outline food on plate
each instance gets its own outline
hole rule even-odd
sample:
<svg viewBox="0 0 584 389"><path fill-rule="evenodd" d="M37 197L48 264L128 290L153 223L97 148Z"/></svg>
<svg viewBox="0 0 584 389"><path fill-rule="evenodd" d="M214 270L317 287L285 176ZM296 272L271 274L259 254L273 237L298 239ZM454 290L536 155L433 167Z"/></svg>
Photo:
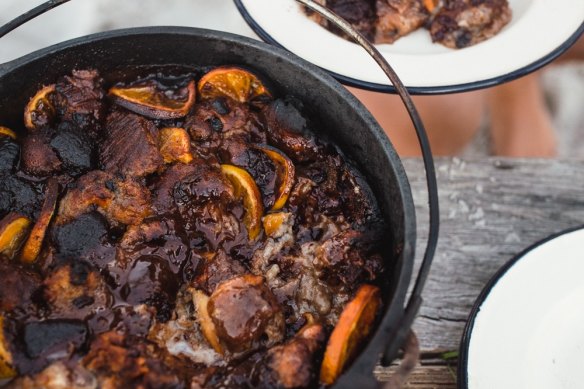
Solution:
<svg viewBox="0 0 584 389"><path fill-rule="evenodd" d="M393 43L400 38L420 28L426 28L430 32L432 41L454 49L467 47L481 42L494 36L511 21L512 12L507 0L320 0L321 4L326 6L346 20L368 39L378 44L387 43ZM307 15L326 28L344 37L337 27L319 15L305 8Z"/></svg>
<svg viewBox="0 0 584 389"><path fill-rule="evenodd" d="M334 144L312 131L320 125L306 113L312 111L293 96L273 96L259 76L240 67L198 68L159 66L104 75L95 70L76 70L37 92L25 108L25 120L19 129L0 128L0 383L10 387L42 387L111 388L144 387L200 388L222 387L307 388L331 384L347 367L370 335L382 310L380 287L386 278L382 244L386 226L366 180Z"/></svg>
<svg viewBox="0 0 584 389"><path fill-rule="evenodd" d="M481 1L463 0L457 0L455 1L446 1L439 5L433 18L431 18L428 28L431 34L433 42L437 42L451 48L462 48L476 44L492 37L498 33L502 28L510 22L512 13L507 0L485 0Z"/></svg>
<svg viewBox="0 0 584 389"><path fill-rule="evenodd" d="M375 36L374 41L377 43L392 43L401 37L406 35L414 31L423 26L430 19L430 12L426 7L426 3L419 0L379 0L375 2L376 6L376 15Z"/></svg>

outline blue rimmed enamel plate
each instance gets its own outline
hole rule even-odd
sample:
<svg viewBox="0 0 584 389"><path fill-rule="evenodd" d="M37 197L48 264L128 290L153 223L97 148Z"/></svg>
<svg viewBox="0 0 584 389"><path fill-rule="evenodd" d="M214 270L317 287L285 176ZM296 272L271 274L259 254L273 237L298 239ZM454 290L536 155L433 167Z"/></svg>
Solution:
<svg viewBox="0 0 584 389"><path fill-rule="evenodd" d="M390 45L383 44L376 46L396 71L411 93L430 94L461 92L496 85L527 74L549 63L574 43L584 30L584 0L509 0L513 15L512 21L497 35L488 40L467 48L456 50L433 43L427 30L420 29ZM327 70L345 84L378 91L393 91L382 71L362 48L333 34L306 17L295 0L234 0L247 22L261 38L271 43L276 44Z"/></svg>
<svg viewBox="0 0 584 389"><path fill-rule="evenodd" d="M459 387L471 389L581 389L584 382L584 252L584 229L580 228L547 238L531 247L506 264L489 282L479 297L472 311L462 340L459 367Z"/></svg>

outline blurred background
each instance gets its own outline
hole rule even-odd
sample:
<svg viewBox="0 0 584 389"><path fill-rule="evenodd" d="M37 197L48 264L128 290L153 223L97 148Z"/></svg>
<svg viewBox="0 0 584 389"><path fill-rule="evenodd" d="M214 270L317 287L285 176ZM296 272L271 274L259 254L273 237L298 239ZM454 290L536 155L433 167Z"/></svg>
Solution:
<svg viewBox="0 0 584 389"><path fill-rule="evenodd" d="M415 102L427 127L434 154L467 157L493 155L520 157L535 157L584 158L584 57L584 38L580 40L568 54L534 74L501 86L475 92L438 96L417 96ZM192 26L226 31L258 39L242 18L231 0L84 0L74 0L32 21L0 40L0 63L6 62L41 48L72 38L95 32L119 28L156 25ZM420 154L410 121L398 97L350 88L353 93L366 105L383 127L401 156L415 156ZM0 5L0 23L4 23L44 1L41 0L1 0Z"/></svg>
<svg viewBox="0 0 584 389"><path fill-rule="evenodd" d="M227 31L259 39L244 21L231 0L73 0L54 9L12 32L0 41L0 62L5 62L36 50L65 40L95 32L113 29L157 25L192 26ZM40 4L46 0L0 0L0 23L4 23Z"/></svg>

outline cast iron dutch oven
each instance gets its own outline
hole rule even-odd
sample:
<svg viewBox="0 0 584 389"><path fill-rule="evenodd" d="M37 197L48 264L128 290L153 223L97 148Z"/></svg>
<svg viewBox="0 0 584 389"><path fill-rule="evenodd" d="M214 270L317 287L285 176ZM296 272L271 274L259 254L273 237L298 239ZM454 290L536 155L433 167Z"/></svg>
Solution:
<svg viewBox="0 0 584 389"><path fill-rule="evenodd" d="M390 228L386 243L388 274L383 293L385 303L382 317L375 332L358 356L333 387L337 388L374 387L373 369L380 359L385 366L392 362L402 346L421 303L421 293L435 249L438 229L438 208L433 163L423 126L406 90L390 67L365 40L346 23L310 0L298 0L339 25L370 52L390 76L410 114L423 150L428 182L431 216L430 237L422 266L410 298L406 300L413 270L416 235L415 211L409 184L399 157L381 128L364 106L341 85L325 72L290 53L264 43L228 33L191 28L165 27L125 29L91 35L65 42L30 54L0 66L0 124L18 129L22 126L22 108L41 86L52 83L61 75L70 73L73 69L96 68L103 74L122 71L134 66L171 64L197 67L234 64L249 68L271 82L271 88L275 95L292 95L301 100L312 118L318 121L323 132L341 148L365 175L374 192ZM0 28L0 37L27 21L69 0L51 0Z"/></svg>

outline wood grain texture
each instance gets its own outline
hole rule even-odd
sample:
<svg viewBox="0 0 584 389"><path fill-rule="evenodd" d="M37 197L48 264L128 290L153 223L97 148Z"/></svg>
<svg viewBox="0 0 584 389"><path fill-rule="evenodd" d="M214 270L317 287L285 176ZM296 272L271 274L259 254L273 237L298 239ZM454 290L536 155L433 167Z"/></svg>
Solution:
<svg viewBox="0 0 584 389"><path fill-rule="evenodd" d="M456 365L435 365L421 365L411 374L403 389L456 389ZM379 380L384 382L393 373L394 368L388 369L380 369L376 372Z"/></svg>
<svg viewBox="0 0 584 389"><path fill-rule="evenodd" d="M492 158L471 160L438 158L436 162L441 212L441 234L434 262L424 292L424 302L414 326L421 343L423 363L410 378L407 388L453 388L456 382L452 373L456 366L449 367L434 357L442 352L458 349L464 327L472 306L484 286L500 267L516 255L543 238L566 229L584 225L584 161L570 161ZM420 159L404 159L404 164L409 177L416 206L418 222L417 263L423 253L428 229L428 207L423 165ZM388 371L380 368L377 372L381 380Z"/></svg>

